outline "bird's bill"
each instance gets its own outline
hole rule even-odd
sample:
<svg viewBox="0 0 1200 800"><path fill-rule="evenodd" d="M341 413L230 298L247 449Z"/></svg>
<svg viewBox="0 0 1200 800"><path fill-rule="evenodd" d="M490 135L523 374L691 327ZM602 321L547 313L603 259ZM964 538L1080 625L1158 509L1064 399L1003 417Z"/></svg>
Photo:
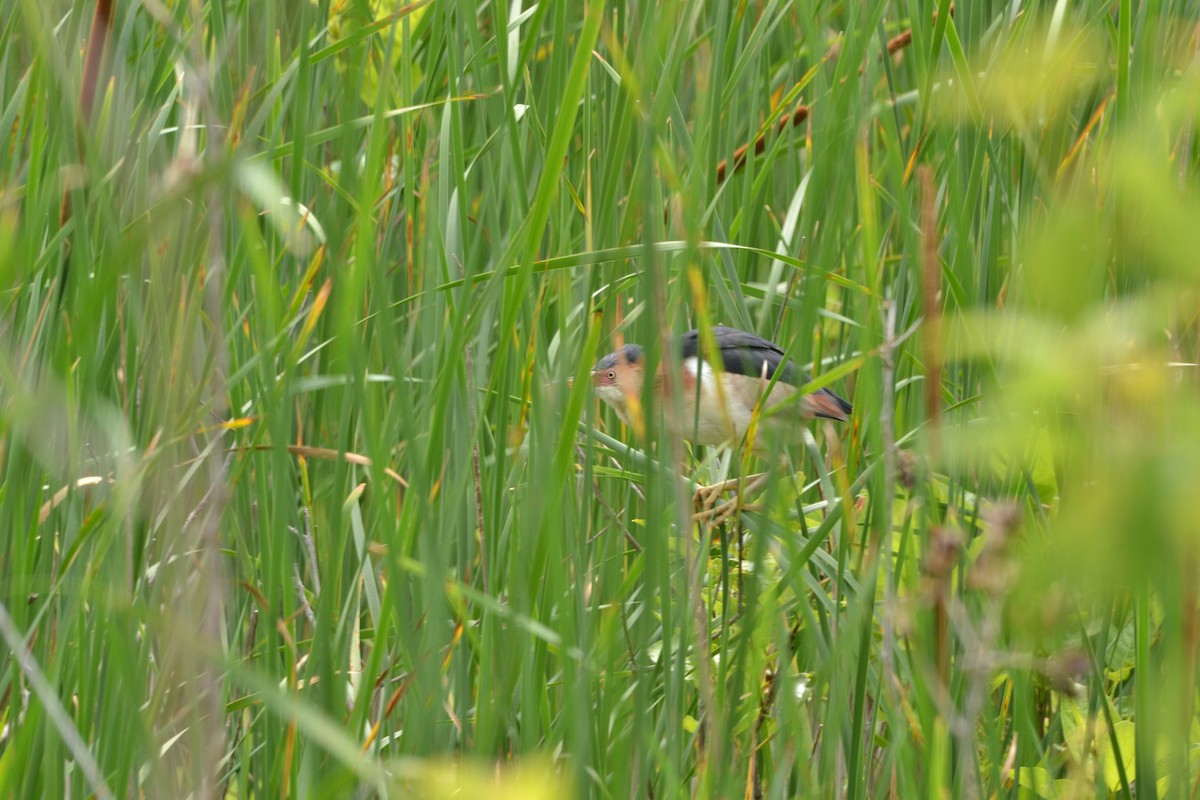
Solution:
<svg viewBox="0 0 1200 800"><path fill-rule="evenodd" d="M543 390L549 391L564 386L569 390L573 387L574 379L572 376L567 378L550 381L543 384Z"/></svg>
<svg viewBox="0 0 1200 800"><path fill-rule="evenodd" d="M568 390L573 388L575 378L573 376L544 383L544 388L549 389L561 386L565 386ZM594 370L589 373L589 380L592 386L595 386L602 381L602 372Z"/></svg>

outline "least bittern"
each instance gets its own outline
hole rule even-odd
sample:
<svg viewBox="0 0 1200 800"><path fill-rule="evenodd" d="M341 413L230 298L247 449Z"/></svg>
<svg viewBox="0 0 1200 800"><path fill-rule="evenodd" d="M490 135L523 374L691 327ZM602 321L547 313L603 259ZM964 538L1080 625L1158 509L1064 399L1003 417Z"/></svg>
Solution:
<svg viewBox="0 0 1200 800"><path fill-rule="evenodd" d="M853 406L828 388L797 396L811 379L804 371L787 359L783 348L752 333L719 325L710 329L721 368L714 368L712 353L705 352L699 331L693 330L676 340L682 369L678 410L682 413L664 413L662 422L668 432L696 444L715 446L744 443L757 414L758 424L749 445L755 454L766 459L780 442L794 438L798 420L817 418L847 421ZM594 391L628 425L634 425L633 409L639 405L644 385L645 357L642 347L629 343L599 360L590 374ZM668 385L666 358L653 376L652 398L661 405ZM712 498L711 489L723 490L725 484L700 490L709 502Z"/></svg>

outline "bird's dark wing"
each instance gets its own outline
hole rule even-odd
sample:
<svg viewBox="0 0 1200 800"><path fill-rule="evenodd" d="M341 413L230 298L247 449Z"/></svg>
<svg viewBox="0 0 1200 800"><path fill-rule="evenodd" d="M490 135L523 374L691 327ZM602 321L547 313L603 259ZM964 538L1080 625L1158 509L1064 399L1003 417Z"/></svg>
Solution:
<svg viewBox="0 0 1200 800"><path fill-rule="evenodd" d="M779 371L775 394L781 392L783 387L800 387L812 380L810 376L785 357L784 351L776 344L749 332L723 326L714 326L711 331L720 351L724 372L770 381ZM814 416L844 421L853 409L850 403L829 389L823 389L805 396L802 405L805 416ZM701 356L699 332L694 329L680 338L681 359Z"/></svg>
<svg viewBox="0 0 1200 800"><path fill-rule="evenodd" d="M724 371L756 378L764 377L770 381L778 370L782 370L777 382L799 387L809 381L808 376L792 362L785 359L785 353L779 346L755 334L738 329L721 326L713 326L712 333L720 352ZM693 330L683 335L680 341L682 359L700 356L700 346L699 331Z"/></svg>

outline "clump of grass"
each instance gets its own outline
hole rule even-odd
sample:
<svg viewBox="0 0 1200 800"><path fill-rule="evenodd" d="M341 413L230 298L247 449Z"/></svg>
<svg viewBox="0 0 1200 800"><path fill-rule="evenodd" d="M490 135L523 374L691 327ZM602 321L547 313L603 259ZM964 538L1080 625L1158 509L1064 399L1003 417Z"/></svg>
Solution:
<svg viewBox="0 0 1200 800"><path fill-rule="evenodd" d="M0 531L0 796L340 796L359 794L633 797L1181 796L1195 787L1196 527L1200 409L1196 396L1196 69L1186 4L1024 10L952 3L760 4L147 3L19 0L0 38ZM850 424L796 432L795 480L774 480L745 515L692 518L687 485L739 476L756 465L742 455L690 449L666 434L650 397L642 430L626 430L589 396L587 369L619 341L638 341L657 364L672 333L720 322L767 335L856 405Z"/></svg>

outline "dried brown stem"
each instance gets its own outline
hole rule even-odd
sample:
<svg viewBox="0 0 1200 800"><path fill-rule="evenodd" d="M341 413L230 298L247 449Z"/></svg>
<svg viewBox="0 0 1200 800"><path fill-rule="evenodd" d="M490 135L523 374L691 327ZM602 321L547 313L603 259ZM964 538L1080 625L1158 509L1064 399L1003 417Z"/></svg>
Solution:
<svg viewBox="0 0 1200 800"><path fill-rule="evenodd" d="M732 158L732 170L729 166L729 160L723 160L717 165L716 178L718 184L722 184L730 172L735 172L744 167L751 148L756 156L765 151L768 131L764 131L751 143L744 144L736 149ZM781 118L776 126L776 133L781 134L790 127L797 127L809 118L812 107L801 103L796 106L791 113ZM888 41L886 47L887 56L894 55L911 44L913 36L911 27ZM840 42L831 46L821 60L825 61L836 59L840 53ZM953 17L954 5L949 6L949 14ZM865 67L860 67L859 74L863 73Z"/></svg>
<svg viewBox="0 0 1200 800"><path fill-rule="evenodd" d="M112 30L115 13L115 0L97 0L87 41L79 103L81 114L81 130L86 128L91 120L104 52ZM61 274L59 295L60 302L64 296L69 272L70 238L64 242L63 264ZM60 209L59 228L65 227L71 216L70 195L70 186L64 188Z"/></svg>
<svg viewBox="0 0 1200 800"><path fill-rule="evenodd" d="M922 263L921 282L924 324L924 355L927 372L924 384L926 406L930 427L930 455L936 460L939 454L939 431L941 407L940 384L942 355L941 350L941 269L938 254L936 191L932 169L927 165L922 165L918 171L921 195Z"/></svg>

